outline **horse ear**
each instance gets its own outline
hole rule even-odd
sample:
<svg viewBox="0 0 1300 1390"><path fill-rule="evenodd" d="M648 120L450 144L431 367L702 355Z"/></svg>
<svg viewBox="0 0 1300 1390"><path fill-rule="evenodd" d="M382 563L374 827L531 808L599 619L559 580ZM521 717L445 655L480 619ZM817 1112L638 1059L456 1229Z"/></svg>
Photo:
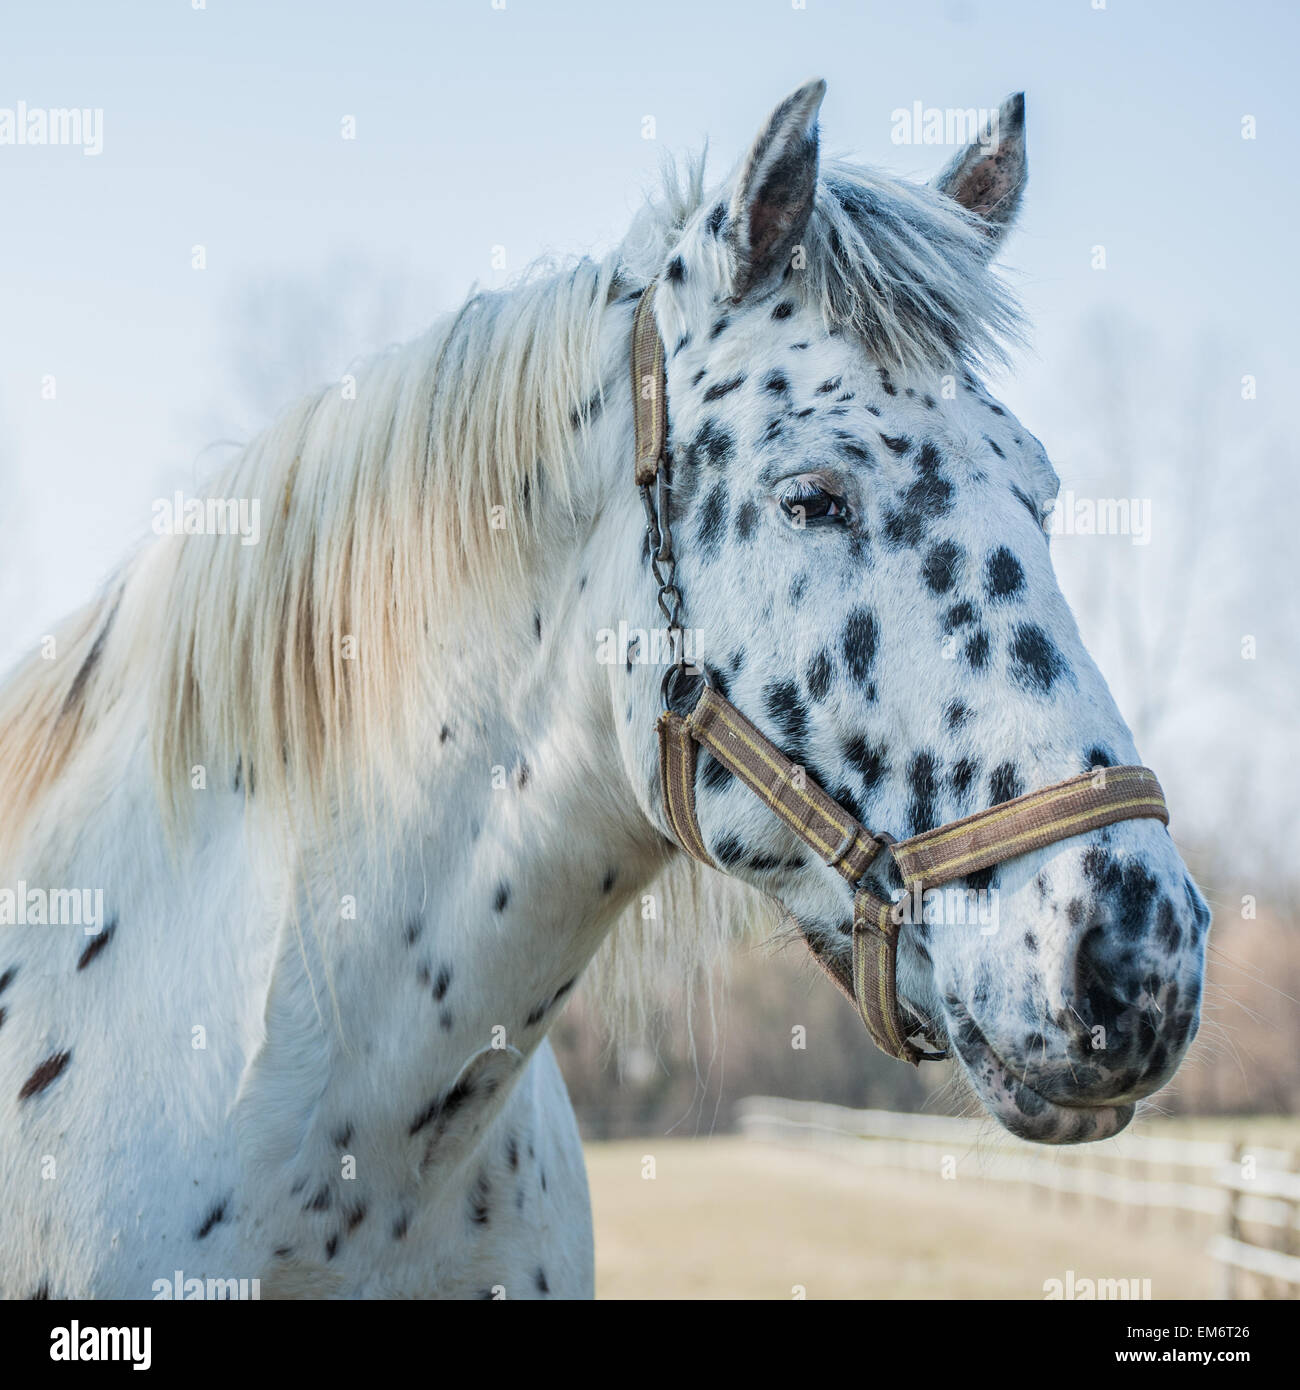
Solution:
<svg viewBox="0 0 1300 1390"><path fill-rule="evenodd" d="M933 182L935 187L984 220L994 246L1000 242L1017 215L1027 178L1027 164L1024 119L1024 93L1015 93L1003 102L996 116L985 122L977 139L955 157Z"/></svg>
<svg viewBox="0 0 1300 1390"><path fill-rule="evenodd" d="M783 270L808 223L814 201L818 167L817 115L825 92L825 82L819 78L800 87L775 108L751 148L738 175L724 235L730 264L733 295L737 300L766 279Z"/></svg>

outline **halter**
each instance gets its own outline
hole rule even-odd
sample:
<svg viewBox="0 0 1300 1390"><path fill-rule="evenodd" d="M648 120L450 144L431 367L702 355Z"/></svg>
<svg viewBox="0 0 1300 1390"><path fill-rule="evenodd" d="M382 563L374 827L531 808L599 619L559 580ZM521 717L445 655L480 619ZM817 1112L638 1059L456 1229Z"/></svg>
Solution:
<svg viewBox="0 0 1300 1390"><path fill-rule="evenodd" d="M906 890L915 894L1063 840L1125 819L1154 818L1168 824L1168 810L1155 774L1141 766L1098 768L903 840L868 830L779 749L715 688L706 670L687 665L682 619L683 597L675 581L675 561L668 511L667 390L663 346L653 313L654 281L642 293L634 318L630 357L635 430L635 477L647 514L650 565L658 586L657 602L667 624L674 657L661 686L663 709L657 721L661 790L668 822L681 848L701 862L718 868L707 850L695 811L695 769L700 746L771 808L797 837L853 887L852 968L808 942L819 964L855 1003L875 1044L890 1056L913 1063L947 1057L947 1051L923 1051L911 1038L928 1032L926 1023L900 1011L896 982L896 956L903 911L862 885L864 876L882 852L892 856ZM675 710L684 678L704 680L693 707L684 716Z"/></svg>

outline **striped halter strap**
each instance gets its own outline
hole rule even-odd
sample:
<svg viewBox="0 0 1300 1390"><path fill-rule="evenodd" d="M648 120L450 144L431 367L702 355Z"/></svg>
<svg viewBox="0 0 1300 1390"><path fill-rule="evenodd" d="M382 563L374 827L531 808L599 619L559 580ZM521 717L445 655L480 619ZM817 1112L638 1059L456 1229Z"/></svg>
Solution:
<svg viewBox="0 0 1300 1390"><path fill-rule="evenodd" d="M663 709L657 723L662 801L669 826L680 847L703 863L717 867L706 846L695 807L695 770L700 746L773 810L795 835L854 888L851 963L808 940L820 965L856 1004L873 1041L883 1052L914 1064L947 1056L947 1052L922 1049L913 1039L928 1032L924 1022L899 1006L895 958L907 901L888 902L863 885L863 878L881 853L891 854L909 896L1043 847L1125 819L1152 817L1169 823L1160 783L1148 768L1136 766L1098 768L898 842L886 832L868 830L779 749L715 688L707 669L686 661L682 619L683 597L674 580L675 560L667 506L669 482L667 394L663 346L653 311L655 283L651 282L640 297L634 320L630 357L635 430L635 479L647 513L650 563L675 657L662 682ZM692 681L700 690L688 713L678 713Z"/></svg>

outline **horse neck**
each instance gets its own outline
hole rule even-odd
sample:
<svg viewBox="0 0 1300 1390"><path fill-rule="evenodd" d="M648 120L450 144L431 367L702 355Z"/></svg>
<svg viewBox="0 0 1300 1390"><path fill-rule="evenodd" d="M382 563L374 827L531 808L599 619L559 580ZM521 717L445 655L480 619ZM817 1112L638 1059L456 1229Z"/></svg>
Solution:
<svg viewBox="0 0 1300 1390"><path fill-rule="evenodd" d="M268 1037L254 1082L244 1087L244 1115L254 1128L297 1145L307 1115L287 1124L282 1102L290 1085L311 1101L322 1143L342 1112L402 1147L418 1117L494 1053L526 1058L540 1044L570 990L620 912L663 863L666 844L646 819L624 769L615 729L613 672L597 659L597 633L625 600L620 569L607 561L609 532L541 518L524 576L510 585L503 612L470 607L441 634L422 707L429 711L424 743L410 752L417 788L400 809L372 808L377 835L358 835L343 855L320 853L320 865L302 864L298 878L316 885L301 914L314 930L285 930L268 1002ZM622 411L591 433L579 470L621 456ZM314 1086L303 1087L302 1039L315 1029ZM635 523L631 485L621 526ZM621 565L636 566L636 550L630 547Z"/></svg>

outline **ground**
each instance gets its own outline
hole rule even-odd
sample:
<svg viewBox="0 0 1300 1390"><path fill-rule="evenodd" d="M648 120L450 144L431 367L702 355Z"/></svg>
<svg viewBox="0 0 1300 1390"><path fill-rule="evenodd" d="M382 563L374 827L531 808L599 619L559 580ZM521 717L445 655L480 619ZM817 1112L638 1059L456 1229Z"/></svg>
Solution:
<svg viewBox="0 0 1300 1390"><path fill-rule="evenodd" d="M863 1169L834 1156L782 1149L731 1135L710 1139L662 1139L586 1146L595 1222L598 1298L795 1298L915 1298L1043 1298L1045 1280L1066 1278L1150 1279L1153 1299L1213 1297L1217 1273L1205 1253L1206 1231L1182 1228L1170 1214L1102 1210L992 1183Z"/></svg>

